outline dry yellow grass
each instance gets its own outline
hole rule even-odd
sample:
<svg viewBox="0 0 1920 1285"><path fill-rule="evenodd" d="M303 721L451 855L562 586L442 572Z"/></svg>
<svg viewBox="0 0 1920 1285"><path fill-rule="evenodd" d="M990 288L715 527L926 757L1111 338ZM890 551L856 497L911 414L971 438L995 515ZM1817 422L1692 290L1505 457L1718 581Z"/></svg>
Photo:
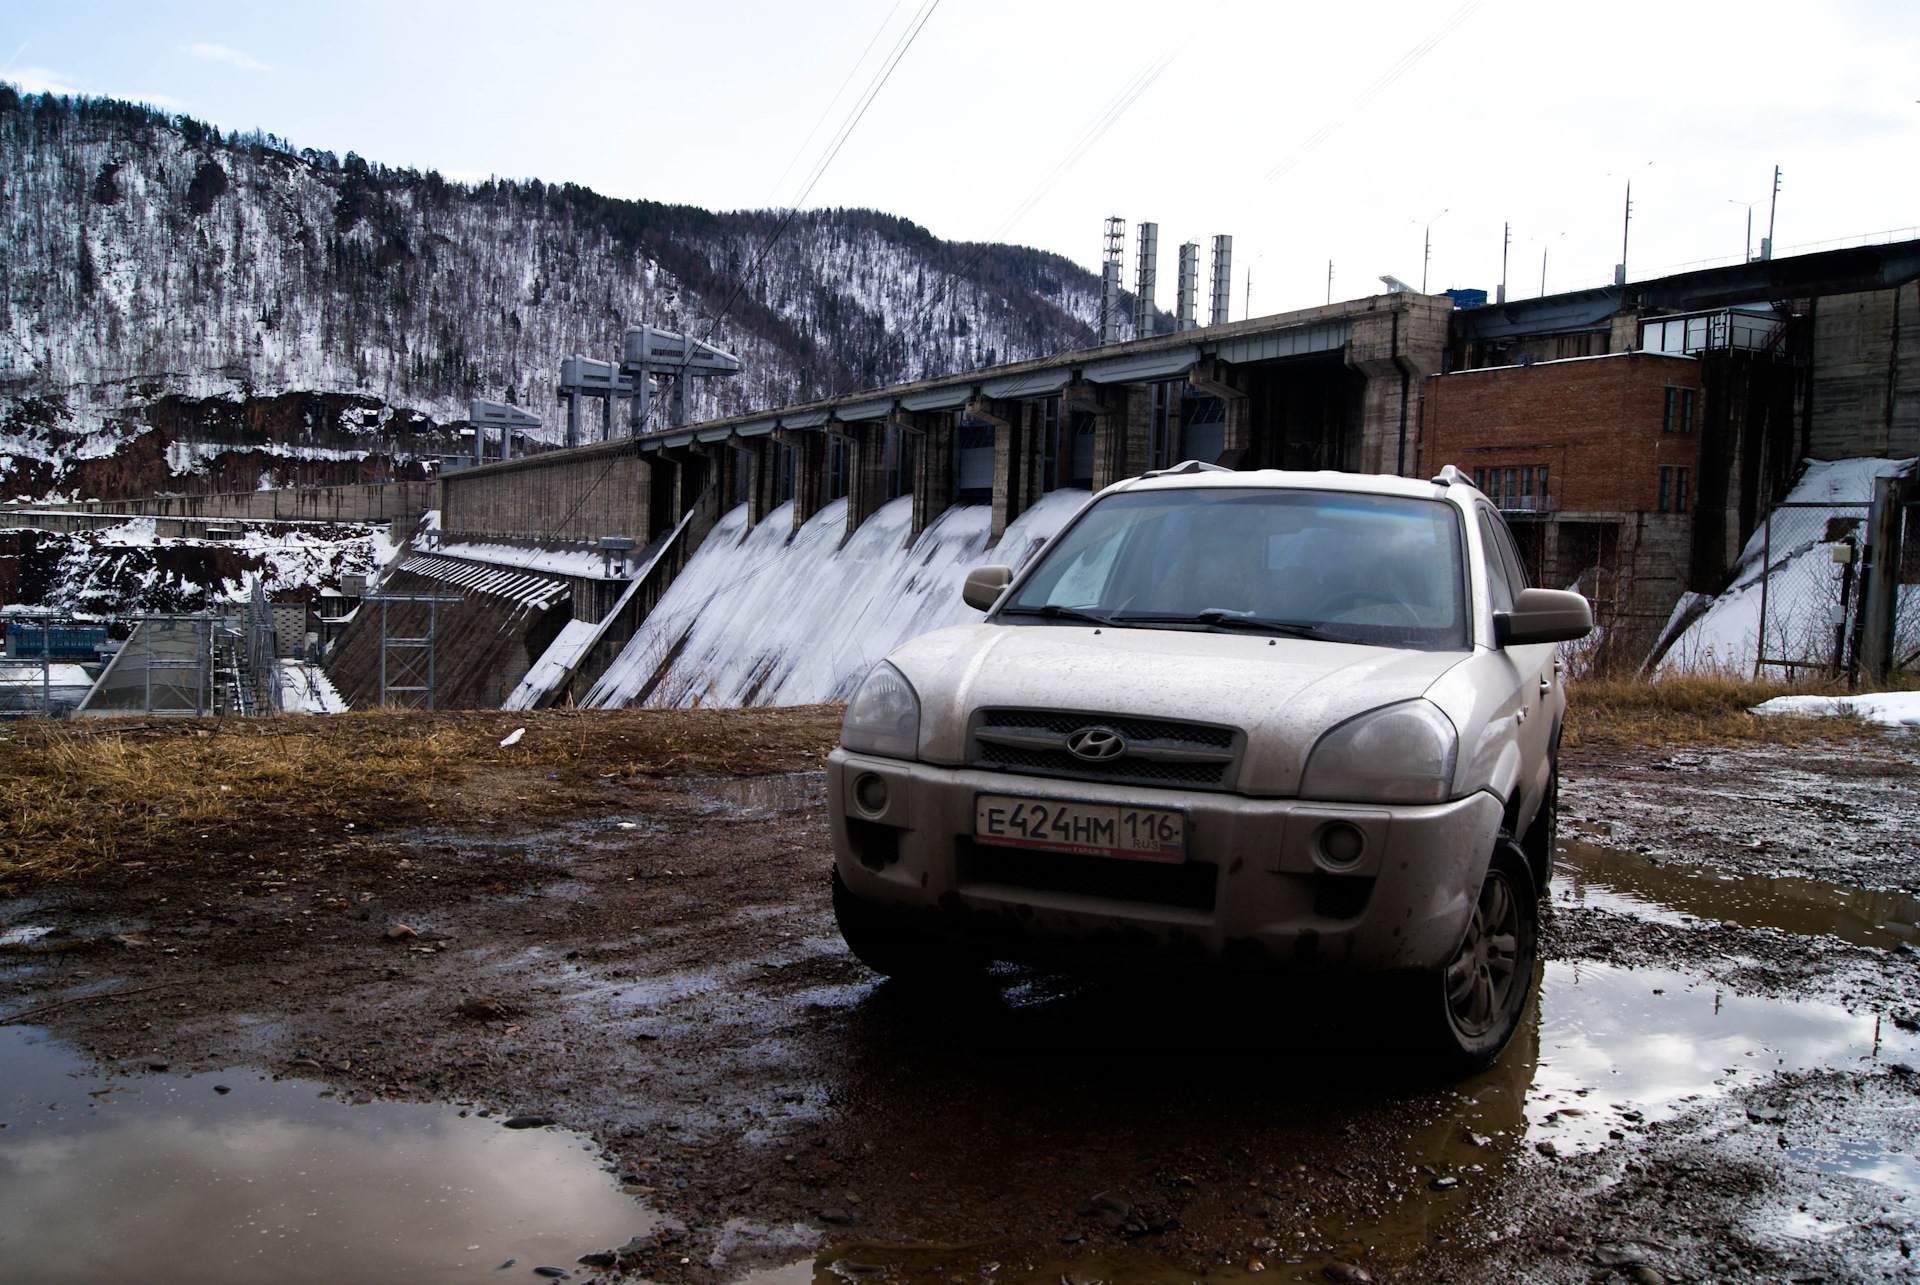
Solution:
<svg viewBox="0 0 1920 1285"><path fill-rule="evenodd" d="M1648 681L1617 679L1582 679L1569 685L1564 745L1630 748L1678 744L1756 743L1786 746L1878 736L1878 728L1851 717L1757 716L1748 710L1773 697L1792 694L1845 694L1839 689L1812 684L1767 683L1722 676L1687 676Z"/></svg>
<svg viewBox="0 0 1920 1285"><path fill-rule="evenodd" d="M85 876L119 860L190 860L301 843L313 832L337 837L350 822L358 834L441 821L512 823L513 818L607 804L583 788L637 777L761 774L816 764L835 739L840 711L830 707L739 711L620 711L594 715L555 711L531 714L370 712L314 718L163 722L15 723L0 746L0 887L63 881ZM518 745L503 749L498 742L519 726L528 729Z"/></svg>

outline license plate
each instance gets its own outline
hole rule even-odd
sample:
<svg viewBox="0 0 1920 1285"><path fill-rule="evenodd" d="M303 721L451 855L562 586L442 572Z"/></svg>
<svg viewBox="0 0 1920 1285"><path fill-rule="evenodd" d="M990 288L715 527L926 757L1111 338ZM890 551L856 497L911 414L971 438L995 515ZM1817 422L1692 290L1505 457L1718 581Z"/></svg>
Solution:
<svg viewBox="0 0 1920 1285"><path fill-rule="evenodd" d="M990 794L976 795L975 841L999 845L1129 859L1176 863L1184 860L1185 816L1178 810L1087 803Z"/></svg>

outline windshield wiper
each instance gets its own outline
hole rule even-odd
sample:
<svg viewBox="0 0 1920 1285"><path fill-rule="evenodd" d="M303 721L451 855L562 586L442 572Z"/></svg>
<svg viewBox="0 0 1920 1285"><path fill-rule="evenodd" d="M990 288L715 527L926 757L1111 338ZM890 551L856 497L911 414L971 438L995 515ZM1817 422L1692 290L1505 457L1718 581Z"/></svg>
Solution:
<svg viewBox="0 0 1920 1285"><path fill-rule="evenodd" d="M1329 640L1334 636L1314 626L1296 622L1272 620L1222 608L1209 608L1196 613L1186 614L1164 613L1130 613L1116 618L1116 623L1184 624L1191 623L1206 625L1219 629L1245 629L1277 633L1286 636L1312 640Z"/></svg>
<svg viewBox="0 0 1920 1285"><path fill-rule="evenodd" d="M1105 626L1115 626L1121 623L1108 616L1078 608L1049 603L1038 607L1010 606L1002 609L998 615L1037 615L1049 618L1071 618Z"/></svg>

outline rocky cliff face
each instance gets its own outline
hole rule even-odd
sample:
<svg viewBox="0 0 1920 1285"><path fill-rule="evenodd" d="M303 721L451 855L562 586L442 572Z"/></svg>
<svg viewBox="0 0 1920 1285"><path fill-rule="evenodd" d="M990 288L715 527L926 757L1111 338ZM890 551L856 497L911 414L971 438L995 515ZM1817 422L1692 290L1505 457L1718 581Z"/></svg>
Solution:
<svg viewBox="0 0 1920 1285"><path fill-rule="evenodd" d="M1061 257L1018 247L944 242L905 220L861 209L802 212L776 241L777 211L720 212L605 197L574 185L496 182L476 186L306 150L261 133L243 136L125 102L20 95L0 87L0 496L123 495L418 474L425 457L459 449L456 425L472 396L511 401L545 418L556 440L563 424L552 386L560 356L612 356L625 325L645 322L705 335L743 357L744 375L698 386L690 412L699 418L1043 354L1091 342L1099 279Z"/></svg>

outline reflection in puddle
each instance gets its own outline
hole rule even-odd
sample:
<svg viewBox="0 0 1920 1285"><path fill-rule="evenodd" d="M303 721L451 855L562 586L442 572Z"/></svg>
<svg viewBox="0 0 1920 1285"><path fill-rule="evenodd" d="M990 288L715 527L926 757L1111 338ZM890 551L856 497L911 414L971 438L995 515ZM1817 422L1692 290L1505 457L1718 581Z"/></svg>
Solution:
<svg viewBox="0 0 1920 1285"><path fill-rule="evenodd" d="M1376 1271L1424 1245L1482 1235L1488 1193L1547 1142L1560 1157L1618 1144L1638 1130L1761 1084L1777 1073L1823 1068L1863 1072L1920 1054L1920 1036L1828 1003L1735 995L1684 972L1555 961L1542 968L1527 1023L1494 1069L1448 1088L1426 1094L1417 1118L1386 1142L1355 1145L1320 1120L1352 1119L1348 1096L1334 1083L1285 1088L1306 1119L1247 1095L1236 1108L1256 1160L1281 1160L1245 1199L1251 1211L1263 1193L1277 1195L1280 1214L1264 1235L1256 1231L1236 1265L1214 1264L1207 1277L1213 1283L1257 1279L1249 1261L1261 1261L1260 1282L1317 1280L1335 1262L1370 1263ZM948 1248L839 1239L809 1260L750 1276L751 1285L975 1279L991 1260L1014 1253L983 1279L1049 1283L1069 1279L1187 1285L1196 1275L1153 1236L1122 1244L1086 1222L1087 1241L1070 1251L1033 1254L979 1243L994 1219L987 1205L947 1236ZM965 1037L1019 1044L1031 1021L1078 1038L1080 1024L1100 1025L1084 990L1044 978L1002 993L998 1021ZM1785 1155L1803 1168L1879 1181L1901 1191L1920 1191L1920 1160L1863 1141L1836 1141ZM1136 1176L1090 1176L1082 1184L1089 1191L1110 1186L1149 1203L1164 1198ZM1204 1099L1168 1104L1170 1131L1187 1132L1186 1115L1214 1110ZM1009 1197L1044 1203L1083 1199L1083 1192L1012 1188ZM1129 1094L1088 1086L1100 1099L1095 1116L1128 1109ZM1372 1091L1362 1093L1361 1110L1372 1110Z"/></svg>
<svg viewBox="0 0 1920 1285"><path fill-rule="evenodd" d="M1865 1071L1914 1056L1920 1038L1868 1013L1850 1013L1841 1006L1810 1001L1735 995L1714 984L1679 972L1559 962L1548 965L1541 998L1544 1015L1539 1063L1528 1108L1532 1140L1551 1140L1561 1151L1590 1149L1607 1141L1609 1132L1669 1116L1777 1073L1826 1068Z"/></svg>
<svg viewBox="0 0 1920 1285"><path fill-rule="evenodd" d="M1786 1151L1787 1157L1798 1165L1816 1172L1840 1175L1876 1182L1907 1194L1920 1194L1920 1160L1909 1154L1891 1151L1877 1142L1867 1139L1848 1138L1835 1140L1819 1147L1793 1147Z"/></svg>
<svg viewBox="0 0 1920 1285"><path fill-rule="evenodd" d="M0 947L10 947L27 945L53 932L54 928L45 926L23 925L0 930Z"/></svg>
<svg viewBox="0 0 1920 1285"><path fill-rule="evenodd" d="M268 1082L241 1068L194 1076L94 1074L37 1031L0 1027L0 1247L8 1279L46 1281L191 1279L197 1282L486 1280L509 1257L524 1271L540 1264L571 1268L580 1253L608 1249L652 1228L656 1217L617 1189L580 1135L554 1130L505 1131L496 1120L461 1118L449 1107L376 1103L352 1108L318 1096L311 1082Z"/></svg>
<svg viewBox="0 0 1920 1285"><path fill-rule="evenodd" d="M822 770L768 776L736 778L691 778L668 783L680 786L701 801L733 813L741 819L764 819L782 812L822 807L825 803L825 774Z"/></svg>
<svg viewBox="0 0 1920 1285"><path fill-rule="evenodd" d="M1890 949L1915 939L1920 921L1920 899L1900 892L1862 890L1804 878L1749 876L1661 861L1576 840L1563 840L1559 847L1554 885L1556 902L1599 908L1657 922L1721 921L1745 927L1771 928L1802 935L1830 935L1857 945Z"/></svg>

